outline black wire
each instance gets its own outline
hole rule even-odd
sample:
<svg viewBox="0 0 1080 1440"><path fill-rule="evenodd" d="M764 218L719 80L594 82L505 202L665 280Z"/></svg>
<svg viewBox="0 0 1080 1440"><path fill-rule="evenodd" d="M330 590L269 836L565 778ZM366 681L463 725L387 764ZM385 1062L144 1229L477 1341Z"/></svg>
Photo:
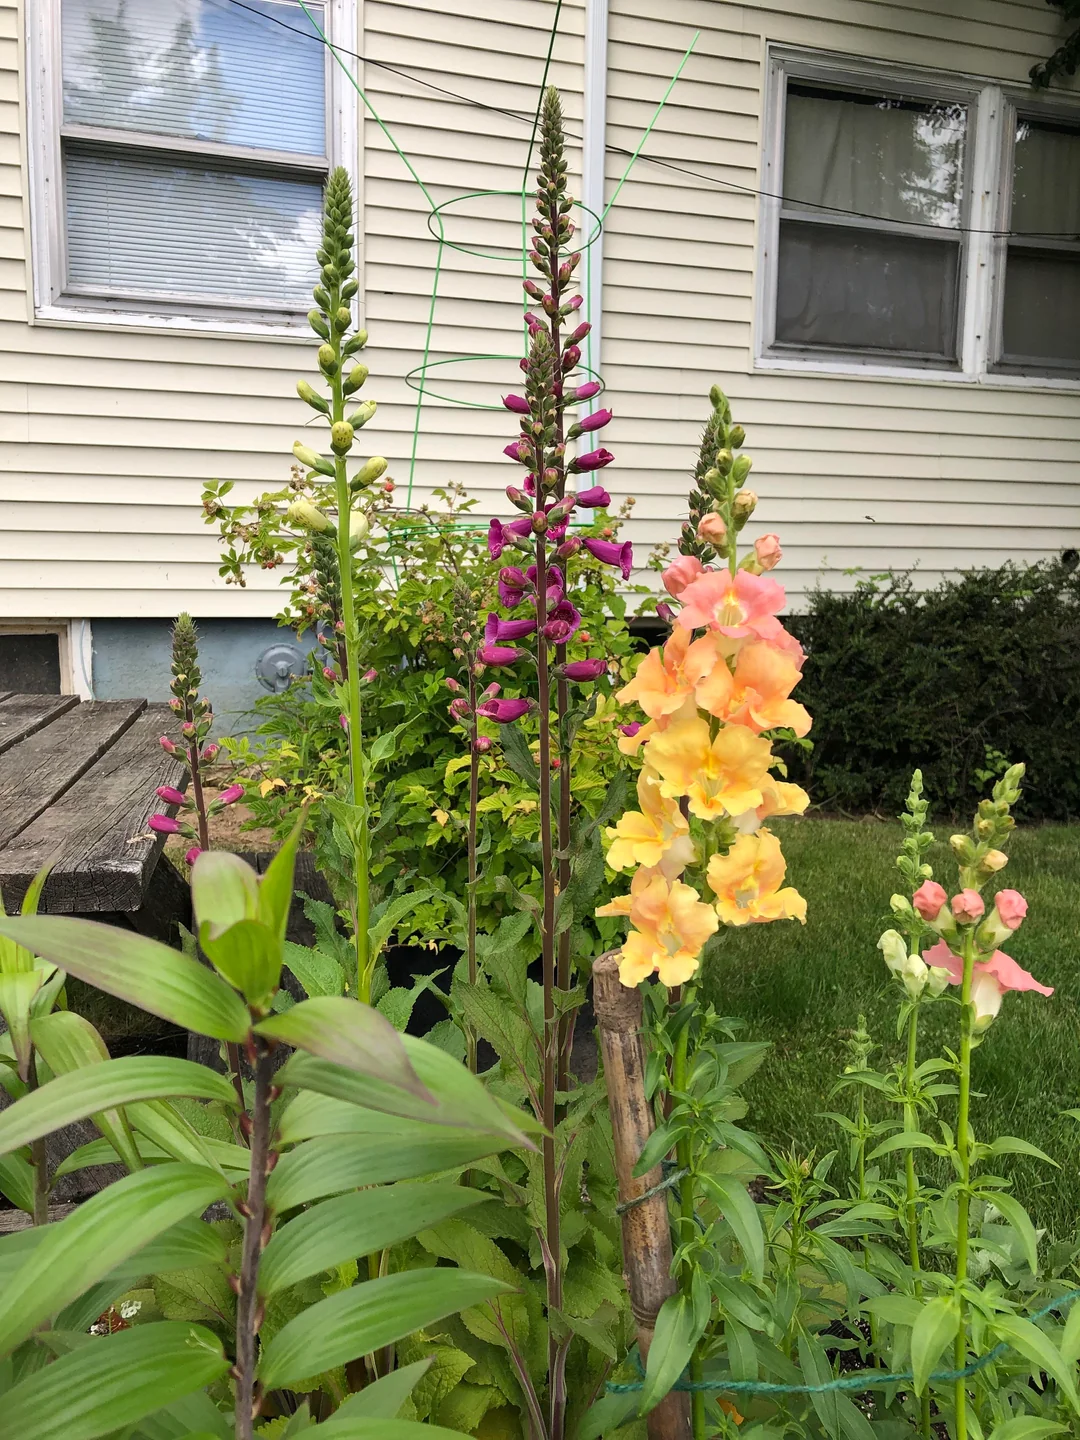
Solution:
<svg viewBox="0 0 1080 1440"><path fill-rule="evenodd" d="M514 111L465 96L391 65L334 43L330 47L333 51L384 70L408 82L426 87L463 105L503 116L521 123L533 124L533 115ZM987 229L967 226L943 227L930 222L910 221L909 226L927 229L939 235L961 234L988 235L997 238L1055 239L1080 241L1080 232L1046 232ZM716 186L763 198L787 202L791 197L708 175L673 162L641 153L638 157L642 161ZM295 34L321 45L328 44L319 35L299 28L242 0L226 0L231 4ZM802 208L842 216L880 222L892 218L815 202L797 201ZM605 144L606 153L632 157L635 152L617 145ZM582 144L584 138L564 129L565 137Z"/></svg>

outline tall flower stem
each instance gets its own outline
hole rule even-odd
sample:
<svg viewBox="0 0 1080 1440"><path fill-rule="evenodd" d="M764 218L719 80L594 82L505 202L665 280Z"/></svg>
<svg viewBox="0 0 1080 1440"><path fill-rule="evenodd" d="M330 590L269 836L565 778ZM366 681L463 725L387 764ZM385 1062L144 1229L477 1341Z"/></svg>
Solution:
<svg viewBox="0 0 1080 1440"><path fill-rule="evenodd" d="M914 1295L920 1302L924 1297L919 1240L918 1191L914 1152L909 1149L905 1156L905 1227L908 1241L909 1259L914 1277ZM918 1021L919 1007L914 1003L908 1019L904 1090L904 1130L910 1132L917 1129L918 1119L914 1097L915 1077L917 1061ZM930 1397L925 1392L920 1398L920 1433L928 1440L931 1420Z"/></svg>
<svg viewBox="0 0 1080 1440"><path fill-rule="evenodd" d="M476 894L477 872L479 777L478 725L476 715L478 696L474 668L469 666L468 694L470 713L470 766L467 838L468 856L467 937L467 965L470 986L476 986L478 978L477 951L477 909ZM474 1074L477 1070L477 1038L470 1024L466 1029L467 1066Z"/></svg>
<svg viewBox="0 0 1080 1440"><path fill-rule="evenodd" d="M962 1294L967 1278L971 1165L969 1126L970 1096L970 1077L973 1015L971 1003L971 993L974 958L974 931L967 927L963 939L963 974L961 994L961 1035L959 1059L959 1088L956 1143L960 1174L958 1190L956 1260L956 1292L960 1307L960 1323L955 1344L954 1367L959 1370L966 1364L966 1308ZM967 1440L967 1402L966 1381L962 1378L955 1381L955 1440Z"/></svg>
<svg viewBox="0 0 1080 1440"><path fill-rule="evenodd" d="M696 1225L696 1204L693 1141L688 1134L677 1141L676 1152L678 1169L687 1171L679 1185L679 1238L682 1243L693 1233ZM690 1023L680 1029L672 1062L672 1088L678 1095L686 1092L688 1078ZM694 1440L705 1440L708 1433L704 1392L695 1389L691 1394L691 1421ZM683 1296L692 1301L694 1268L689 1262L679 1266L679 1283ZM703 1380L703 1361L699 1342L690 1358L689 1377L693 1384ZM687 1007L693 1004L697 986L689 981L682 989L682 1004Z"/></svg>
<svg viewBox="0 0 1080 1440"><path fill-rule="evenodd" d="M270 1141L274 1065L270 1043L256 1036L252 1056L255 1079L252 1114L244 1117L250 1127L251 1161L247 1197L243 1209L245 1220L238 1290L236 1330L236 1362L234 1372L236 1387L235 1440L252 1440L254 1421L259 1406L255 1378L256 1362L256 1337L262 1318L262 1306L258 1296L258 1272L262 1251L269 1237L266 1233L266 1185L273 1162Z"/></svg>

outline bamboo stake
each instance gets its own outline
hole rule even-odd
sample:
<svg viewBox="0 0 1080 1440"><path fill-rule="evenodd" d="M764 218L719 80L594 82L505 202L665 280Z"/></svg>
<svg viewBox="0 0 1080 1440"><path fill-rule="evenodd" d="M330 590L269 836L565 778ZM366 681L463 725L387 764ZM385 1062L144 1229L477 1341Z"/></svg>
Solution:
<svg viewBox="0 0 1080 1440"><path fill-rule="evenodd" d="M660 1183L663 1174L659 1165L638 1178L632 1173L644 1146L654 1129L654 1115L646 1096L644 1054L641 1037L642 1003L638 990L622 986L618 976L619 952L609 952L593 964L593 1003L599 1031L613 1132L618 1193L624 1206ZM672 1273L672 1243L666 1191L621 1212L624 1271L642 1359L646 1361L661 1304L677 1290ZM646 1416L649 1440L691 1440L689 1396L674 1390Z"/></svg>

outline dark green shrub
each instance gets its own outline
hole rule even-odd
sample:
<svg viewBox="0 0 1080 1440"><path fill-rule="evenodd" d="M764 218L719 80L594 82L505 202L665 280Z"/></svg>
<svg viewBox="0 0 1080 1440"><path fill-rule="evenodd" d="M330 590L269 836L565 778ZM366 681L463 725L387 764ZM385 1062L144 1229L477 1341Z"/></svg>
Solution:
<svg viewBox="0 0 1080 1440"><path fill-rule="evenodd" d="M1080 814L1080 574L1059 561L970 572L920 593L906 575L861 580L850 594L815 591L806 614L791 617L791 627L809 653L799 696L814 716L813 751L792 756L792 773L823 807L855 812L900 810L912 769L921 766L934 807L951 813L970 806L1007 761L1023 761L1027 767L1023 820L1068 819Z"/></svg>

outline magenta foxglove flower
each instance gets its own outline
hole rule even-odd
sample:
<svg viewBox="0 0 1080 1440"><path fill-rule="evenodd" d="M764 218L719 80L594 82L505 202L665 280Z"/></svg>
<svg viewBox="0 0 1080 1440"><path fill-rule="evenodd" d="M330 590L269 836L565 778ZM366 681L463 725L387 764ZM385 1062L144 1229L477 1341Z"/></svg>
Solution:
<svg viewBox="0 0 1080 1440"><path fill-rule="evenodd" d="M634 721L619 726L620 733L628 738L632 738L642 727L643 722Z"/></svg>
<svg viewBox="0 0 1080 1440"><path fill-rule="evenodd" d="M462 720L466 718L471 714L471 710L468 700L464 697L458 697L451 701L448 707L449 713L454 720Z"/></svg>
<svg viewBox="0 0 1080 1440"><path fill-rule="evenodd" d="M562 370L564 374L574 369L580 361L581 355L580 347L576 344L572 344L564 351L562 361Z"/></svg>
<svg viewBox="0 0 1080 1440"><path fill-rule="evenodd" d="M585 432L591 432L601 429L609 423L613 417L613 412L609 409L598 409L578 422L581 430Z"/></svg>
<svg viewBox="0 0 1080 1440"><path fill-rule="evenodd" d="M573 398L579 401L588 400L595 397L600 391L602 387L600 382L595 380L589 380L576 388Z"/></svg>
<svg viewBox="0 0 1080 1440"><path fill-rule="evenodd" d="M530 406L528 401L524 397L514 394L511 394L501 397L504 407L515 413L526 415L530 413Z"/></svg>
<svg viewBox="0 0 1080 1440"><path fill-rule="evenodd" d="M175 754L178 748L171 738L166 735L162 735L159 739L160 746L168 753Z"/></svg>
<svg viewBox="0 0 1080 1440"><path fill-rule="evenodd" d="M521 520L505 524L496 517L492 517L489 526L487 541L490 555L494 559L499 559L505 548L513 543L514 538L531 534L531 517L525 517Z"/></svg>
<svg viewBox="0 0 1080 1440"><path fill-rule="evenodd" d="M504 447L504 453L510 458L524 464L530 463L532 456L532 449L525 440L518 440Z"/></svg>
<svg viewBox="0 0 1080 1440"><path fill-rule="evenodd" d="M168 804L178 806L183 805L185 798L183 793L174 787L166 786L162 786L157 788L156 792L157 796Z"/></svg>
<svg viewBox="0 0 1080 1440"><path fill-rule="evenodd" d="M160 834L175 834L180 832L181 828L180 822L173 818L162 814L156 814L151 816L148 823L151 829Z"/></svg>
<svg viewBox="0 0 1080 1440"><path fill-rule="evenodd" d="M606 671L607 663L602 657L571 662L563 666L562 670L566 678L575 681L584 681L595 680Z"/></svg>
<svg viewBox="0 0 1080 1440"><path fill-rule="evenodd" d="M516 647L492 645L485 644L479 648L478 657L482 664L495 668L511 666L526 653Z"/></svg>
<svg viewBox="0 0 1080 1440"><path fill-rule="evenodd" d="M564 643L580 626L582 617L573 604L567 599L561 599L549 612L543 633L548 640L557 643Z"/></svg>
<svg viewBox="0 0 1080 1440"><path fill-rule="evenodd" d="M188 865L192 865L202 852L199 846L192 846L185 854L185 860Z"/></svg>
<svg viewBox="0 0 1080 1440"><path fill-rule="evenodd" d="M216 743L210 743L204 747L201 753L201 760L206 763L212 762L216 757L221 747Z"/></svg>
<svg viewBox="0 0 1080 1440"><path fill-rule="evenodd" d="M499 724L505 724L514 722L530 711L531 705L529 700L522 698L516 699L492 699L479 706L477 713Z"/></svg>
<svg viewBox="0 0 1080 1440"><path fill-rule="evenodd" d="M577 505L586 508L608 508L611 503L611 496L603 486L597 485L578 492L575 497Z"/></svg>
<svg viewBox="0 0 1080 1440"><path fill-rule="evenodd" d="M230 805L242 798L244 792L241 784L235 784L222 791L218 797L218 802L222 805Z"/></svg>
<svg viewBox="0 0 1080 1440"><path fill-rule="evenodd" d="M569 469L577 473L594 471L605 467L615 459L614 455L604 448L600 448L595 451L580 455L570 462Z"/></svg>
<svg viewBox="0 0 1080 1440"><path fill-rule="evenodd" d="M515 641L533 633L536 628L536 617L517 620L502 620L494 611L488 614L484 635L486 645L495 645L505 641Z"/></svg>
<svg viewBox="0 0 1080 1440"><path fill-rule="evenodd" d="M583 546L601 563L620 568L623 579L628 579L631 574L633 554L631 541L620 543L586 537Z"/></svg>
<svg viewBox="0 0 1080 1440"><path fill-rule="evenodd" d="M557 565L548 565L547 570L547 585L549 596L555 588L562 589L564 585L564 577L562 569ZM530 565L525 573L531 587L535 586L537 578L536 565Z"/></svg>

